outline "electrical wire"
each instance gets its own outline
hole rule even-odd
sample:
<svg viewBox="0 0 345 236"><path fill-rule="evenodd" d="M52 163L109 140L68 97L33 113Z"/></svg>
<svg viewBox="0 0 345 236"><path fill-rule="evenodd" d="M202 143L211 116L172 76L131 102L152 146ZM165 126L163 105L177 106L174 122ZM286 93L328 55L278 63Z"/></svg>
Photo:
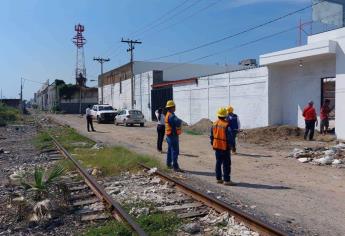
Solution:
<svg viewBox="0 0 345 236"><path fill-rule="evenodd" d="M214 2L212 2L204 7L193 13L185 17L178 21L163 28L162 28L155 33L158 33L179 24L192 17L208 9L221 2L223 0L218 0Z"/></svg>
<svg viewBox="0 0 345 236"><path fill-rule="evenodd" d="M181 14L187 10L193 7L202 1L198 0L195 0L193 3L180 11L176 12L176 13L160 22L145 30L139 34L135 34L134 36L143 35L157 27L165 23L166 22L170 21L172 19Z"/></svg>
<svg viewBox="0 0 345 236"><path fill-rule="evenodd" d="M154 20L152 21L141 29L135 31L129 34L132 35L136 35L140 32L144 30L145 30L153 25L157 22L158 22L163 19L167 16L172 13L177 9L181 7L189 1L191 0L186 0L184 1L180 4L175 7L164 13L160 16Z"/></svg>
<svg viewBox="0 0 345 236"><path fill-rule="evenodd" d="M157 60L170 57L179 55L194 51L211 45L216 44L229 39L232 38L236 37L249 32L260 28L278 21L296 14L319 4L325 1L326 0L321 0L321 1L307 6L295 11L289 13L284 15L265 22L255 26L246 29L242 31L238 32L234 34L228 35L219 39L208 42L191 48L180 51L166 55L149 59L145 60L146 61L150 61Z"/></svg>

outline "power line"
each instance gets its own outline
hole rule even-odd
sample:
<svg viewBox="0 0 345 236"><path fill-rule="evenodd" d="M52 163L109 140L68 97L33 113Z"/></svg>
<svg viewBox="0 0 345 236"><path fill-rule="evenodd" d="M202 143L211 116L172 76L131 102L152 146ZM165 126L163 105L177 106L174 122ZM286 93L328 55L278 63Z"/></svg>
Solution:
<svg viewBox="0 0 345 236"><path fill-rule="evenodd" d="M190 5L180 11L176 12L176 13L160 22L145 30L139 34L135 34L134 36L142 35L150 31L158 26L159 26L172 19L178 15L179 15L187 10L191 8L201 2L199 1L201 0L197 0L195 1Z"/></svg>
<svg viewBox="0 0 345 236"><path fill-rule="evenodd" d="M216 44L228 39L244 34L262 27L278 21L298 13L310 8L321 3L325 1L326 0L320 0L322 1L307 6L298 10L289 13L263 23L249 28L234 34L229 35L216 40L205 43L198 46L180 51L163 56L158 57L145 60L148 61L157 60L160 59L170 57L183 54L194 51L198 49L206 47L211 45Z"/></svg>
<svg viewBox="0 0 345 236"><path fill-rule="evenodd" d="M301 26L295 26L290 28L268 35L249 41L245 43L240 44L236 46L212 53L198 58L186 61L180 64L179 64L164 68L164 70L167 70L181 66L186 63L191 63L197 61L198 61L217 55L237 49L256 43L267 39L275 37L282 34L287 33L291 31L299 28ZM343 14L342 12L338 12L338 13L326 16L327 17L322 18L322 20L325 19L332 17L333 17L338 14ZM345 20L345 18L342 19Z"/></svg>
<svg viewBox="0 0 345 236"><path fill-rule="evenodd" d="M213 6L221 2L223 0L218 0L216 1L211 3L202 8L191 14L174 23L167 26L157 31L157 33L172 27L181 23L182 22L183 22L188 19L202 12L203 11L204 11Z"/></svg>
<svg viewBox="0 0 345 236"><path fill-rule="evenodd" d="M161 20L165 18L167 16L172 13L177 9L184 5L185 4L189 1L191 0L186 0L184 1L180 4L175 7L164 13L160 16L154 20L152 21L141 29L135 31L129 34L133 36L138 34L140 32L150 27L156 23L156 22Z"/></svg>

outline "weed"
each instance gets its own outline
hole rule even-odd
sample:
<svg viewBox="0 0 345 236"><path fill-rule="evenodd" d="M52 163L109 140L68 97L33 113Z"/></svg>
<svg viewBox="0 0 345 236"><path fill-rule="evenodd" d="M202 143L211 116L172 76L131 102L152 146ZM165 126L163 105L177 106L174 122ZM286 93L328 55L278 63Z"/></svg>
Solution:
<svg viewBox="0 0 345 236"><path fill-rule="evenodd" d="M60 165L58 165L54 167L46 177L46 172L43 168L36 167L34 173L29 175L25 174L20 179L21 185L27 190L34 190L36 193L36 198L41 200L43 196L47 195L50 185L54 183L64 172L64 168ZM30 181L31 178L33 178L33 181Z"/></svg>
<svg viewBox="0 0 345 236"><path fill-rule="evenodd" d="M53 148L53 145L52 140L48 133L46 132L41 132L34 138L33 143L36 148L40 150L46 149Z"/></svg>
<svg viewBox="0 0 345 236"><path fill-rule="evenodd" d="M149 235L154 236L175 235L176 231L179 227L181 223L181 220L173 213L152 213L154 214L138 216L137 220L138 224L142 227L144 231L148 233Z"/></svg>
<svg viewBox="0 0 345 236"><path fill-rule="evenodd" d="M10 123L12 123L16 121L20 118L20 114L19 110L11 107L7 106L4 104L0 102L0 126L5 126Z"/></svg>
<svg viewBox="0 0 345 236"><path fill-rule="evenodd" d="M112 221L110 221L99 227L91 227L87 230L88 231L82 235L89 236L132 236L133 234L130 228L126 224L118 222Z"/></svg>
<svg viewBox="0 0 345 236"><path fill-rule="evenodd" d="M85 148L79 149L75 149L76 158L82 162L84 166L89 167L94 167L100 169L103 175L115 175L125 171L139 170L138 163L143 163L151 167L159 166L159 162L151 157L146 155L143 155L132 152L125 148L121 147L107 147L109 148L98 149L100 150L86 149Z"/></svg>

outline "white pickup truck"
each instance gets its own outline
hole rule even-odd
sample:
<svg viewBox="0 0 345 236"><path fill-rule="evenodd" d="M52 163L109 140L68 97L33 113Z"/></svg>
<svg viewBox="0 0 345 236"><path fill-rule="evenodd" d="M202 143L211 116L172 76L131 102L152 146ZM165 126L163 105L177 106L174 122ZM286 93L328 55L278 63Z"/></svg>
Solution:
<svg viewBox="0 0 345 236"><path fill-rule="evenodd" d="M116 109L113 109L113 107L109 105L94 105L91 110L91 113L94 119L96 119L98 123L107 122L114 122L114 119L117 114L117 113Z"/></svg>

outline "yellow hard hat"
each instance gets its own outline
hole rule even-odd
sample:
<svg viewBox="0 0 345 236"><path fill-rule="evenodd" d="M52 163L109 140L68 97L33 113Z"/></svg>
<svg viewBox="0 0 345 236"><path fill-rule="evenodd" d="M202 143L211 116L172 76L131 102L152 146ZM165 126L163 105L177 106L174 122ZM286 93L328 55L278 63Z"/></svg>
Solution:
<svg viewBox="0 0 345 236"><path fill-rule="evenodd" d="M166 104L166 108L176 107L175 106L175 104L173 100L168 100Z"/></svg>
<svg viewBox="0 0 345 236"><path fill-rule="evenodd" d="M217 114L218 118L219 117L225 118L227 115L227 109L225 108L219 108Z"/></svg>
<svg viewBox="0 0 345 236"><path fill-rule="evenodd" d="M235 110L234 109L230 104L227 108L227 112L230 113L231 113Z"/></svg>

